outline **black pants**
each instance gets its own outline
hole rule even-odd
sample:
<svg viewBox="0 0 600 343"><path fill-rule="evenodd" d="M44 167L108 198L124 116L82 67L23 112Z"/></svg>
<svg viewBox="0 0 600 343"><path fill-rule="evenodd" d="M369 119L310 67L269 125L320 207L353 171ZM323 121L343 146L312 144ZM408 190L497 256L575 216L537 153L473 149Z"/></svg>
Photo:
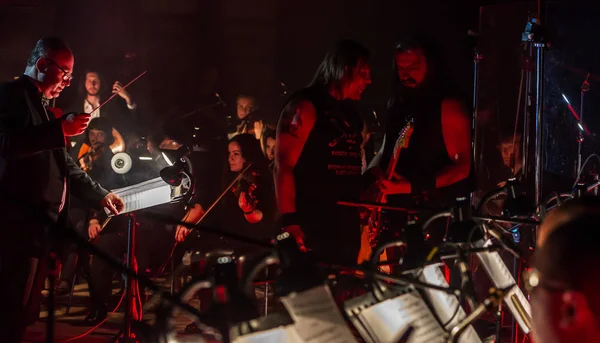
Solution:
<svg viewBox="0 0 600 343"><path fill-rule="evenodd" d="M106 311L112 288L113 275L117 272L108 262L94 254L90 267L90 278L88 281L90 292L91 310ZM92 242L97 248L109 254L118 260L122 260L127 251L127 222L126 218L115 217L107 226L103 232L97 237ZM136 248L135 252L137 264L140 272L146 271L148 264L148 251L139 243L143 241L139 239L141 234L140 230L136 228Z"/></svg>
<svg viewBox="0 0 600 343"><path fill-rule="evenodd" d="M23 220L17 220L10 223L11 217L0 228L2 235L0 239L0 335L2 342L19 342L27 326L36 322L39 317L40 306L42 298L41 293L43 289L48 267L46 256L49 251L46 243L49 239L44 239L45 235L36 230L44 230L39 228L33 229Z"/></svg>
<svg viewBox="0 0 600 343"><path fill-rule="evenodd" d="M74 243L72 243L67 245L64 258L60 277L61 281L65 281L71 283L76 274L76 270L83 267L87 270L86 266L89 266L89 254L86 250ZM71 226L77 234L86 239L88 239L88 231L86 211L74 208L72 208L69 214L71 221Z"/></svg>

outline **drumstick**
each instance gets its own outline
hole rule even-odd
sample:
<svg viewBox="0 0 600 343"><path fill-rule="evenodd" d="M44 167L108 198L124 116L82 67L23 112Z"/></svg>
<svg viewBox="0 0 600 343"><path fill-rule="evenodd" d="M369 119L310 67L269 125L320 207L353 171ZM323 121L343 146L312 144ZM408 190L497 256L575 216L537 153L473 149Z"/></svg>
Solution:
<svg viewBox="0 0 600 343"><path fill-rule="evenodd" d="M147 73L147 71L142 72L142 73L132 80L127 84L121 88L121 90L113 94L105 101L89 113L90 115L102 107L116 96L123 90L126 88L141 77Z"/></svg>

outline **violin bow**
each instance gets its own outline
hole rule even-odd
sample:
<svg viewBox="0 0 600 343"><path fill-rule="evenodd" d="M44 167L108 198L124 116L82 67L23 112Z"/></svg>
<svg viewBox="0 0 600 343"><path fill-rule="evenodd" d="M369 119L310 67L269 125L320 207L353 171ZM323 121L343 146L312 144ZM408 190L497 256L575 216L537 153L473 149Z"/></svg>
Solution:
<svg viewBox="0 0 600 343"><path fill-rule="evenodd" d="M195 224L195 225L199 225L206 216L218 203L227 193L244 175L247 170L252 166L252 163L249 163L237 176L229 185L220 195L211 205L204 213L201 217Z"/></svg>
<svg viewBox="0 0 600 343"><path fill-rule="evenodd" d="M121 92L129 86L136 81L141 77L147 73L147 71L145 71L143 72L128 83L124 86L119 91L114 93L105 101L89 113L90 115L94 113L94 112L98 110L105 105L111 100L115 97Z"/></svg>

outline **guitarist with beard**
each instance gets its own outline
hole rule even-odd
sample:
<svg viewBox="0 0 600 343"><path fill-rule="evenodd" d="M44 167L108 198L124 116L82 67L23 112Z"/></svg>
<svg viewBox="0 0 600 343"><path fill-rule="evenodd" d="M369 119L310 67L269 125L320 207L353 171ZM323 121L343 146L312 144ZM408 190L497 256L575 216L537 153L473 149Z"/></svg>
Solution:
<svg viewBox="0 0 600 343"><path fill-rule="evenodd" d="M472 187L472 164L470 120L463 106L450 92L454 89L445 85L448 79L442 72L434 47L425 38L411 38L397 45L395 52L393 90L388 106L389 115L385 138L381 149L369 166L369 172L376 175L388 170L390 163L395 163L391 176L378 177L378 190L390 205L403 206L422 206L430 208L450 207L454 204L456 197L469 195ZM405 255L403 269L410 268L411 262L422 263L423 254L427 254L424 244L424 238L421 229L400 231L406 226L407 220L418 220L422 223L424 219L422 215L411 219L403 212L382 212L380 240L389 240L401 237L408 243L410 253L415 253L419 256L414 260ZM441 220L433 222L438 226L430 228L430 238L434 244L439 244L445 233L446 221ZM400 151L396 155L398 138L412 119L413 121L411 135L405 138ZM388 257L395 252L388 251Z"/></svg>

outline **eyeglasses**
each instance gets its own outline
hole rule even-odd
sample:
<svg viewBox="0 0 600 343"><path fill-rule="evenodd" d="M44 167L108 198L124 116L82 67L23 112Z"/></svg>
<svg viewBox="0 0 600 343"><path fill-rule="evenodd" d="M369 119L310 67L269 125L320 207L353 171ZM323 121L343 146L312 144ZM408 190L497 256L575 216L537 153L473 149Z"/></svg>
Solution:
<svg viewBox="0 0 600 343"><path fill-rule="evenodd" d="M566 284L559 281L549 280L543 280L542 276L538 269L533 268L523 272L523 276L524 284L526 290L530 295L535 289L542 288L554 292L560 292L565 291L571 288L570 286Z"/></svg>
<svg viewBox="0 0 600 343"><path fill-rule="evenodd" d="M60 66L52 59L50 58L45 58L53 64L64 74L63 77L63 81L69 81L73 79L73 74L70 72L68 72L65 70Z"/></svg>

